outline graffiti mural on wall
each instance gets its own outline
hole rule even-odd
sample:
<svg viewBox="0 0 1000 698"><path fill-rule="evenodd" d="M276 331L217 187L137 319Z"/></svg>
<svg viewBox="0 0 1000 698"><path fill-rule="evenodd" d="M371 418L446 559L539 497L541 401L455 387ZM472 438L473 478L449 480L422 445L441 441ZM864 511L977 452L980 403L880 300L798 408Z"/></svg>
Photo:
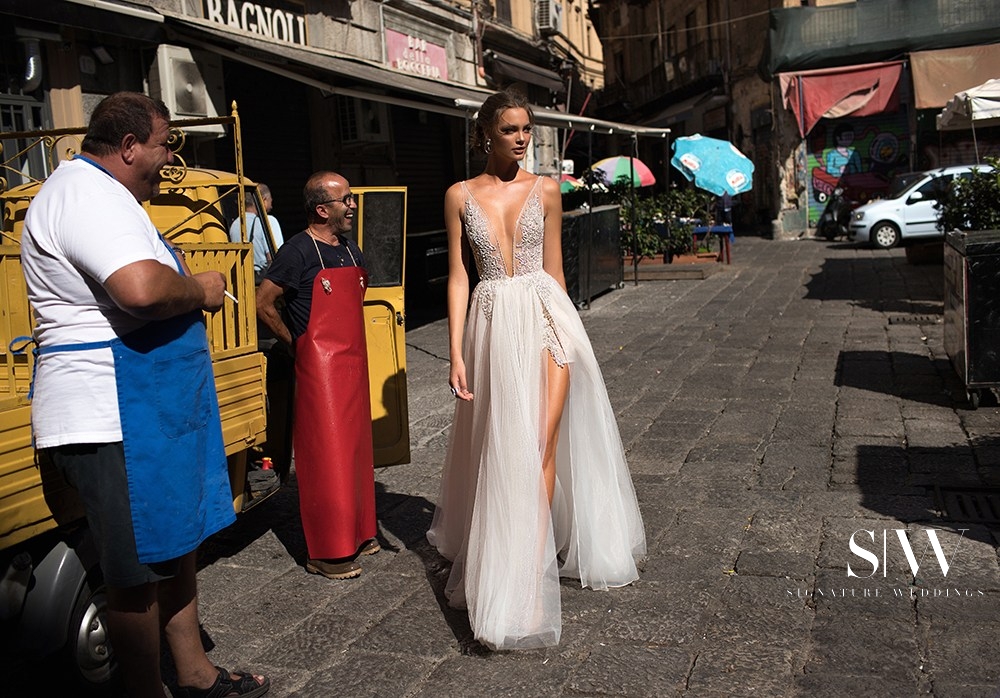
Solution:
<svg viewBox="0 0 1000 698"><path fill-rule="evenodd" d="M909 139L905 118L897 114L885 114L866 118L852 119L823 120L809 133L807 149L807 184L809 199L809 225L814 227L835 189L840 188L848 199L856 204L886 195L892 175L908 170L909 154Z"/></svg>

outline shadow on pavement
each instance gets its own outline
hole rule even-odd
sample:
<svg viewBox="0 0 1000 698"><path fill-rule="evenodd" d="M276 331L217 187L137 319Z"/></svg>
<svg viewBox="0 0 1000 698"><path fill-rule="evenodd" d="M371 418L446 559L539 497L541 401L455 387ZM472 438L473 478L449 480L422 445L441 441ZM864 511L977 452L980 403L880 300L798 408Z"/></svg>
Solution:
<svg viewBox="0 0 1000 698"><path fill-rule="evenodd" d="M417 555L424 567L428 584L434 594L439 607L463 654L488 656L488 650L474 640L467 612L449 606L445 593L445 588L452 565L427 541L426 534L432 522L435 505L426 498L388 491L383 483L376 481L376 499L379 526L400 541L405 549Z"/></svg>
<svg viewBox="0 0 1000 698"><path fill-rule="evenodd" d="M933 405L949 407L961 406L964 388L949 361L905 352L865 351L842 351L839 356L835 382L837 386L855 388L889 395Z"/></svg>
<svg viewBox="0 0 1000 698"><path fill-rule="evenodd" d="M878 311L908 314L939 315L943 312L943 275L940 265L920 266L911 265L898 256L865 257L825 259L819 271L806 283L806 298L820 300L851 300L861 307Z"/></svg>
<svg viewBox="0 0 1000 698"><path fill-rule="evenodd" d="M956 532L966 528L965 537L995 547L1000 541L1000 488L985 484L990 481L1000 484L1000 437L984 437L969 444L935 448L874 445L857 446L857 482L862 494L861 504L868 509L903 522L920 524L932 528Z"/></svg>

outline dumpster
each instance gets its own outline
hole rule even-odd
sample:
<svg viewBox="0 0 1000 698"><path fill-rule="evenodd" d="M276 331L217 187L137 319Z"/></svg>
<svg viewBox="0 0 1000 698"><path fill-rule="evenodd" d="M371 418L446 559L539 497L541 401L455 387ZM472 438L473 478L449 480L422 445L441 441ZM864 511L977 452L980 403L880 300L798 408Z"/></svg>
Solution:
<svg viewBox="0 0 1000 698"><path fill-rule="evenodd" d="M973 408L978 407L982 390L1000 387L1000 231L954 231L947 234L944 249L944 346L952 364L965 386L967 399Z"/></svg>
<svg viewBox="0 0 1000 698"><path fill-rule="evenodd" d="M587 210L576 210L563 213L562 239L563 265L568 295L578 308L589 307L591 300L605 291L623 286L623 270L620 247L620 214L618 205L603 205Z"/></svg>

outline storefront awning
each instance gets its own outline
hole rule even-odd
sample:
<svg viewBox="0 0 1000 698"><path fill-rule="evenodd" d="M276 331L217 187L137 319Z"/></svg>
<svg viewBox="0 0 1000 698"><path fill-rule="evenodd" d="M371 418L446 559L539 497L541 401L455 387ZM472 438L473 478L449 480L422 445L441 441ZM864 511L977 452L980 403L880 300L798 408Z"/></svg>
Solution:
<svg viewBox="0 0 1000 698"><path fill-rule="evenodd" d="M687 120L694 116L696 108L706 111L728 103L728 98L724 95L719 95L711 91L707 91L675 103L645 120L649 126L664 126L676 124Z"/></svg>
<svg viewBox="0 0 1000 698"><path fill-rule="evenodd" d="M821 118L838 118L849 115L862 116L897 110L899 101L898 87L902 71L903 61L895 61L779 74L779 82L785 106L795 114L800 134L804 138Z"/></svg>
<svg viewBox="0 0 1000 698"><path fill-rule="evenodd" d="M166 13L168 29L174 38L192 46L216 53L228 59L241 62L304 83L328 93L461 117L465 113L454 106L455 99L485 99L491 92L421 78L316 48L296 46L269 41L249 32L226 29L208 21L173 16Z"/></svg>
<svg viewBox="0 0 1000 698"><path fill-rule="evenodd" d="M914 100L916 109L943 108L958 93L984 83L988 80L1000 76L1000 44L981 45L910 53L909 57L914 89Z"/></svg>
<svg viewBox="0 0 1000 698"><path fill-rule="evenodd" d="M566 85L556 72L496 51L488 50L484 52L484 56L490 64L494 77L499 78L498 82L523 82L530 85L535 85L557 93L565 93Z"/></svg>
<svg viewBox="0 0 1000 698"><path fill-rule="evenodd" d="M107 0L66 0L62 2L40 2L36 0L4 0L1 4L0 13L20 16L27 19L44 21L60 25L148 41L160 41L163 37L163 17L160 13L136 3Z"/></svg>
<svg viewBox="0 0 1000 698"><path fill-rule="evenodd" d="M532 109L536 124L585 132L589 131L602 134L629 134L633 135L666 138L672 131L668 128L657 128L624 123L606 121L594 118L561 112L532 104ZM478 109L484 100L457 99L454 104L465 113L470 114Z"/></svg>

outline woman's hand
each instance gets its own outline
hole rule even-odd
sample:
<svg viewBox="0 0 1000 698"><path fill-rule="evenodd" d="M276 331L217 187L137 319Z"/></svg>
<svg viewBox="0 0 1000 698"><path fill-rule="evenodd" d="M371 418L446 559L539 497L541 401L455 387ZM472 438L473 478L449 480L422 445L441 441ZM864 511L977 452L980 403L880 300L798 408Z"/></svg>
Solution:
<svg viewBox="0 0 1000 698"><path fill-rule="evenodd" d="M468 389L468 385L466 379L466 371L464 361L460 360L452 361L450 373L449 384L453 395L458 399L466 401L473 401L474 395Z"/></svg>

